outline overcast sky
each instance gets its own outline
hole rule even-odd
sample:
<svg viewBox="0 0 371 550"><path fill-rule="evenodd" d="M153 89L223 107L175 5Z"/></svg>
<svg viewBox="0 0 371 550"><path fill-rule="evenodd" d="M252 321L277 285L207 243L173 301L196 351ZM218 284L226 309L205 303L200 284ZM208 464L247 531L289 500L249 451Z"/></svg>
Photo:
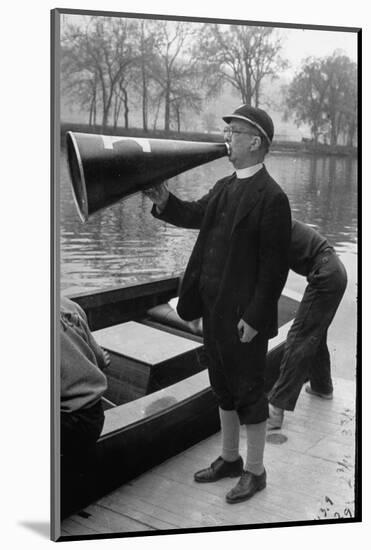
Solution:
<svg viewBox="0 0 371 550"><path fill-rule="evenodd" d="M281 29L280 33L283 38L283 47L281 55L289 60L292 66L291 71L295 71L300 65L302 60L309 56L320 57L330 55L337 49L341 49L352 61L357 62L357 33L349 32L315 30L287 29Z"/></svg>
<svg viewBox="0 0 371 550"><path fill-rule="evenodd" d="M310 30L278 28L280 35L284 38L283 43L282 57L286 59L290 62L290 68L288 69L287 76L292 76L295 71L299 68L302 60L309 56L320 57L330 55L337 49L341 49L352 61L357 62L357 36L355 32L347 32L320 30ZM72 15L62 16L62 22L66 21L77 23L81 23L87 20L87 16Z"/></svg>

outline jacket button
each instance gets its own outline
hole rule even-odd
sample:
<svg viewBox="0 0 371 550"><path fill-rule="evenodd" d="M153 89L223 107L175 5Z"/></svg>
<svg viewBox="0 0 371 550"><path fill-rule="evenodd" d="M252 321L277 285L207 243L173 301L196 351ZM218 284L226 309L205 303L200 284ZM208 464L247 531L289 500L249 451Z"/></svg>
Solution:
<svg viewBox="0 0 371 550"><path fill-rule="evenodd" d="M324 257L322 260L322 264L323 262L324 264L328 262L328 257Z"/></svg>

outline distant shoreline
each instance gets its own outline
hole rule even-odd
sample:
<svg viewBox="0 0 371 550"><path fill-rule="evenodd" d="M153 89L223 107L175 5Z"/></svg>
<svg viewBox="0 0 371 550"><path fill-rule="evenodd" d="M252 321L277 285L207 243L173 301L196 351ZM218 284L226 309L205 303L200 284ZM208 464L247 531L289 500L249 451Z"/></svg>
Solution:
<svg viewBox="0 0 371 550"><path fill-rule="evenodd" d="M67 131L90 133L109 135L118 135L147 138L166 139L197 141L222 142L224 138L217 132L213 133L191 132L184 132L157 130L150 130L146 133L143 129L137 128L132 128L114 127L108 126L102 131L101 125L93 126L81 123L77 123L61 122L61 145L65 149L65 141L64 136ZM357 157L358 153L358 148L339 145L335 146L326 145L321 143L315 144L309 141L302 142L296 141L274 141L271 147L271 152L298 153L316 155L329 155L338 156Z"/></svg>

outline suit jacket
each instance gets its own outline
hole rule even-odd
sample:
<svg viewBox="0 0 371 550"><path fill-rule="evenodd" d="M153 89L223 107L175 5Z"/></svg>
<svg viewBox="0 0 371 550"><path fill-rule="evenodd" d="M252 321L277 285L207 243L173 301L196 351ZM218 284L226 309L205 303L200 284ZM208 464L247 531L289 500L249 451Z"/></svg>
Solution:
<svg viewBox="0 0 371 550"><path fill-rule="evenodd" d="M229 250L220 277L219 291L212 312L214 337L223 345L227 346L236 339L236 325L241 317L251 326L268 337L277 335L278 300L287 278L289 266L288 260L291 231L291 216L289 202L286 195L264 168L246 180L246 187L232 219ZM201 229L188 263L181 286L178 304L178 313L184 319L189 321L201 317L203 312L203 304L199 284L203 253L207 233L213 222L217 203L223 188L236 178L234 174L218 181L210 191L199 200L190 202L181 200L171 194L164 211L158 215L154 206L152 213L156 217L181 227Z"/></svg>

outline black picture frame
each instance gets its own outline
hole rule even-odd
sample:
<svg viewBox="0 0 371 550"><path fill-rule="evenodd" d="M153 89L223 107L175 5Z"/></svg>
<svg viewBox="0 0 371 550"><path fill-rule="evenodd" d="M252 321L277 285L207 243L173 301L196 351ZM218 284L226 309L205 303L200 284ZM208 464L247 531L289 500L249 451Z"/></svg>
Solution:
<svg viewBox="0 0 371 550"><path fill-rule="evenodd" d="M358 46L358 112L357 116L358 128L358 180L361 181L361 101L361 29L349 27L331 27L320 25L309 25L255 21L186 17L163 15L66 9L56 9L51 11L51 102L52 106L51 119L51 168L52 256L51 298L52 306L51 316L52 324L51 342L52 346L51 393L52 404L51 429L51 513L52 539L61 541L172 534L184 534L196 532L220 531L301 525L318 525L318 520L308 520L277 523L268 521L261 524L227 525L187 528L163 529L159 531L119 531L107 533L89 532L82 534L62 534L61 527L62 523L60 503L61 488L60 483L60 413L59 409L60 397L60 343L58 335L58 316L61 290L60 281L60 160L59 153L62 145L60 100L61 96L61 28L60 24L62 15L91 16L95 15L108 18L153 19L167 21L179 21L195 23L209 23L250 26L274 27L284 29L320 30L327 31L353 33L357 36ZM321 523L343 523L358 522L362 520L361 496L361 441L359 436L361 429L361 385L362 381L360 345L361 287L361 266L359 257L358 262L358 304L357 309L358 321L357 332L358 344L356 394L356 437L355 458L354 515L346 517L321 518ZM358 207L361 203L361 186L358 184ZM360 208L358 208L358 222L360 223L361 215Z"/></svg>

